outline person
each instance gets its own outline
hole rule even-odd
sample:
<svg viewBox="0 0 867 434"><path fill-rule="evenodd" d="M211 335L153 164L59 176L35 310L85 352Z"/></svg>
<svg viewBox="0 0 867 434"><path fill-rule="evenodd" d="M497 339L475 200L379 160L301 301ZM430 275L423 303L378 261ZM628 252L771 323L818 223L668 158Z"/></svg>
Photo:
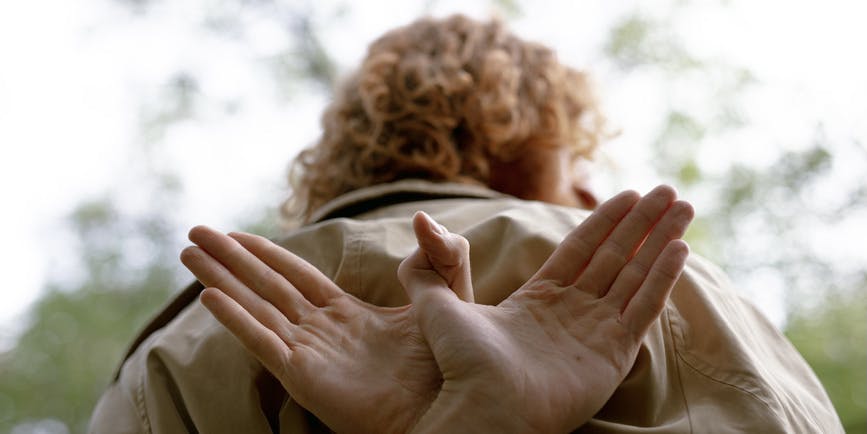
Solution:
<svg viewBox="0 0 867 434"><path fill-rule="evenodd" d="M352 300L321 273L304 268L300 259L261 238L244 234L231 234L231 238L204 227L194 228L189 236L199 245L185 251L184 261L202 282L221 286L205 289L201 301L281 382L289 393L338 432L356 430L365 422L363 432L444 432L463 431L562 432L580 425L595 414L627 373L644 333L657 318L687 256L686 243L669 239L669 234L682 232L688 222L669 213L660 218L668 206L664 199L672 190L663 187L639 201L631 191L611 199L571 233L534 276L495 308L472 303L468 242L419 212L412 223L420 248L401 263L397 273L412 301L408 309L415 321L387 322L383 334L414 328L424 339L416 341L409 364L402 356L410 344L398 348L379 345L383 339L356 320L361 313L385 318L389 315L363 302ZM353 382L389 386L389 378L397 379L386 396L396 396L411 378L418 376L431 378L412 392L421 399L345 402ZM626 258L608 254L614 245L639 246L630 267L625 268ZM408 415L408 422L382 424L368 415L379 412ZM317 310L328 310L338 315L318 315ZM390 404L400 405L400 411L387 411ZM340 344L347 341L357 343L353 348ZM654 220L641 220L642 215L651 215ZM231 273L240 281L223 278Z"/></svg>
<svg viewBox="0 0 867 434"><path fill-rule="evenodd" d="M141 332L93 413L91 432L404 432L408 431L755 432L842 432L841 424L815 375L786 339L751 305L735 294L723 273L679 242L694 212L665 185L643 196L627 191L605 202L592 214L580 209L597 207L580 167L604 137L604 125L585 75L559 63L548 48L516 38L499 24L455 16L443 19L423 19L390 32L372 44L359 70L345 81L324 116L320 142L302 152L291 175L295 194L285 209L308 223L273 243L254 236L194 228L181 259L200 281L181 293Z"/></svg>

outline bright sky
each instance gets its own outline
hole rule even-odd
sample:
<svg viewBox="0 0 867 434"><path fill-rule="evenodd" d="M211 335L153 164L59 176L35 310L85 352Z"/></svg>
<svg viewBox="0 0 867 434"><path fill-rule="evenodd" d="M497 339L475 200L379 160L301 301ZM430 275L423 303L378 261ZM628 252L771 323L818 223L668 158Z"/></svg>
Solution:
<svg viewBox="0 0 867 434"><path fill-rule="evenodd" d="M197 120L176 126L161 144L163 165L183 170L185 207L180 211L185 227L203 222L227 229L241 215L280 200L285 166L292 155L316 137L323 98L301 93L287 105L275 99L262 70L251 67L250 59L262 58L281 45L282 33L264 26L254 28L255 52L241 51L239 46L213 37L192 21L203 1L163 2L147 17L133 17L110 1L32 0L0 3L0 197L4 203L0 226L6 230L0 262L5 282L0 298L0 340L7 336L70 245L64 239L61 218L83 199L111 192L135 191L136 178L146 175L137 164L138 122L142 101L156 101L155 91L179 66L198 73L204 93L218 98L242 95L245 105L240 115L229 117L207 108ZM734 0L722 12L716 3L698 4L685 9L692 19L682 21L686 45L707 57L749 66L762 82L760 92L751 94L748 113L759 127L748 130L727 146L742 149L741 157L753 161L772 156L752 143L804 143L820 118L829 134L843 138L859 137L867 144L867 59L862 53L867 34L865 3L853 0L765 1ZM641 166L641 148L658 126L647 122L663 99L650 78L619 77L598 53L610 21L639 2L563 1L544 3L530 2L513 28L518 34L553 46L567 63L592 70L599 80L610 115L625 132L608 150L611 160L622 161L616 184L604 186L606 194L620 188L648 189L656 182ZM326 29L326 40L344 66L358 61L367 43L387 29L411 21L422 9L420 3L379 1L353 11L346 28ZM434 15L457 11L484 17L489 2L435 1ZM778 293L772 291L757 302L779 325L783 314ZM854 166L838 174L843 180L864 175ZM641 4L651 16L658 15L660 1ZM712 153L701 157L711 162L721 157ZM130 200L130 207L147 205Z"/></svg>

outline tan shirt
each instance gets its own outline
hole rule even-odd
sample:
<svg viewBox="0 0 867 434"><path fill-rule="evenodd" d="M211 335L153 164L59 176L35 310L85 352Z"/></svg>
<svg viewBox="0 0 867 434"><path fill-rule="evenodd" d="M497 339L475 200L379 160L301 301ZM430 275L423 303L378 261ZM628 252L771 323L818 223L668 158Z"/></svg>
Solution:
<svg viewBox="0 0 867 434"><path fill-rule="evenodd" d="M734 293L722 271L693 254L659 321L651 327L632 370L602 410L578 432L633 433L643 432L784 433L842 433L841 423L818 379L790 343L750 304ZM343 289L368 302L387 307L409 303L396 278L397 264L416 247L410 220L414 212L421 209L469 240L476 302L495 305L523 284L541 265L566 234L589 214L583 211L511 198L482 188L453 184L434 184L422 181L404 181L356 191L334 200L320 210L312 223L278 242L315 265ZM327 428L291 400L275 379L195 300L201 287L193 284L164 309L135 341L118 374L97 405L91 423L91 433L165 433L188 432L221 433L289 433L328 432Z"/></svg>

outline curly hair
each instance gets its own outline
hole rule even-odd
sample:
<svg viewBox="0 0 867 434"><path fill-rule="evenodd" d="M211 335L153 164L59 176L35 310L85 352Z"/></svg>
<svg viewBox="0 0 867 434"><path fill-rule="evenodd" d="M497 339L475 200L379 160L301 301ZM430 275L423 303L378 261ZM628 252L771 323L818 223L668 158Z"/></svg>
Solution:
<svg viewBox="0 0 867 434"><path fill-rule="evenodd" d="M283 216L306 219L324 203L340 195L359 188L409 178L489 185L491 161L511 162L538 147L566 147L573 159L591 157L602 136L603 120L585 74L560 64L552 50L539 44L524 41L509 33L499 21L478 22L459 14L443 19L423 18L405 27L394 29L372 43L359 69L342 83L322 118L322 134L317 143L301 152L290 169L289 180L294 196L283 204Z"/></svg>

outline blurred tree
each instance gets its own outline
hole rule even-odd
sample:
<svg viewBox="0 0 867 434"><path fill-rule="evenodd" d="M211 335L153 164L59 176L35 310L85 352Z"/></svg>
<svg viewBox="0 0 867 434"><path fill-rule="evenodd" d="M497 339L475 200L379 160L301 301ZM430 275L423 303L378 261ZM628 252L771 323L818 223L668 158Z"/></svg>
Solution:
<svg viewBox="0 0 867 434"><path fill-rule="evenodd" d="M68 281L57 275L47 286L44 294L30 310L27 325L13 350L0 355L0 432L84 432L92 409L135 331L165 302L173 289L179 287L178 270L176 264L175 231L167 217L159 214L128 216L119 213L109 198L82 203L68 218L79 249L76 253L84 279Z"/></svg>
<svg viewBox="0 0 867 434"><path fill-rule="evenodd" d="M30 310L28 323L13 350L0 355L0 432L27 433L84 433L93 408L135 333L168 301L174 290L181 288L191 276L179 264L178 226L170 213L166 212L177 193L177 183L171 182L158 184L152 213L132 215L121 213L111 197L83 202L67 218L78 249L74 254L83 277L80 281L55 275L42 296ZM237 226L242 230L265 235L274 235L276 226L276 211L247 217Z"/></svg>
<svg viewBox="0 0 867 434"><path fill-rule="evenodd" d="M729 152L726 170L712 169L698 155L711 146L720 146L735 132L752 126L744 114L742 96L761 82L750 70L702 58L680 45L682 37L672 30L678 28L692 2L675 1L665 16L651 20L639 12L629 14L613 27L604 50L625 79L635 74L657 76L668 107L659 118L659 133L652 143L651 164L661 178L677 184L685 197L703 199L687 238L696 252L709 256L731 275L747 298L754 299L757 292L781 287L787 310L786 334L809 362L825 386L848 432L864 432L867 424L867 346L867 304L867 262L865 256L848 258L854 265L838 263L833 253L816 246L814 240L867 209L864 184L857 182L841 182L832 176L836 167L846 164L855 164L867 171L867 153L861 143L827 139L819 119L813 137L804 138L804 143L756 144L775 150L776 157L771 163L738 160L735 150ZM691 95L701 102L690 104L671 95ZM695 87L696 78L703 86Z"/></svg>
<svg viewBox="0 0 867 434"><path fill-rule="evenodd" d="M867 433L867 371L867 297L867 292L834 292L813 308L797 310L790 315L786 334L816 372L820 373L821 379L839 414L847 433ZM867 271L856 277L861 288L867 287Z"/></svg>
<svg viewBox="0 0 867 434"><path fill-rule="evenodd" d="M843 158L867 161L862 144L825 138L820 125L809 143L761 144L775 149L775 159L765 165L731 159L724 169L709 167L701 152L752 124L743 109L742 96L762 82L748 69L705 58L689 50L678 30L692 1L673 0L666 14L651 16L637 6L612 25L607 42L601 48L621 80L632 76L651 77L663 92L666 109L647 116L657 116L658 134L647 142L652 144L651 164L661 179L678 184L686 197L703 198L699 215L687 236L695 249L720 263L739 283L772 269L773 281L785 292L788 312L787 335L805 356L824 383L849 432L864 432L867 421L865 288L867 283L863 258L854 267L838 264L813 246L806 235L840 224L853 214L867 209L867 187L859 183L835 184L833 199L825 198L831 174ZM167 211L176 207L154 206L141 216L121 212L111 198L82 203L69 219L77 245L82 279L55 277L31 311L28 324L14 349L0 355L0 432L83 432L94 403L136 329L183 283L176 255L179 249L177 228ZM268 0L202 1L192 22L219 38L229 38L252 50L251 26L269 26L283 33L285 44L268 57L252 59L268 72L278 94L287 99L299 91L328 92L340 70L326 43L328 32L341 31L340 22L352 13L351 4ZM243 101L221 101L207 94L195 72L180 68L166 77L165 85L142 102L140 138L150 159L159 159L158 145L177 122L194 119L199 109L211 105L230 107L229 116L244 107ZM165 173L153 188L153 195L170 201L180 186ZM523 1L492 0L490 5L508 18L520 17ZM145 16L157 0L115 0L138 16ZM275 215L268 214L245 225L259 233L273 234ZM418 12L429 12L435 1L422 3ZM672 95L693 95L690 105ZM824 207L812 206L821 197Z"/></svg>

